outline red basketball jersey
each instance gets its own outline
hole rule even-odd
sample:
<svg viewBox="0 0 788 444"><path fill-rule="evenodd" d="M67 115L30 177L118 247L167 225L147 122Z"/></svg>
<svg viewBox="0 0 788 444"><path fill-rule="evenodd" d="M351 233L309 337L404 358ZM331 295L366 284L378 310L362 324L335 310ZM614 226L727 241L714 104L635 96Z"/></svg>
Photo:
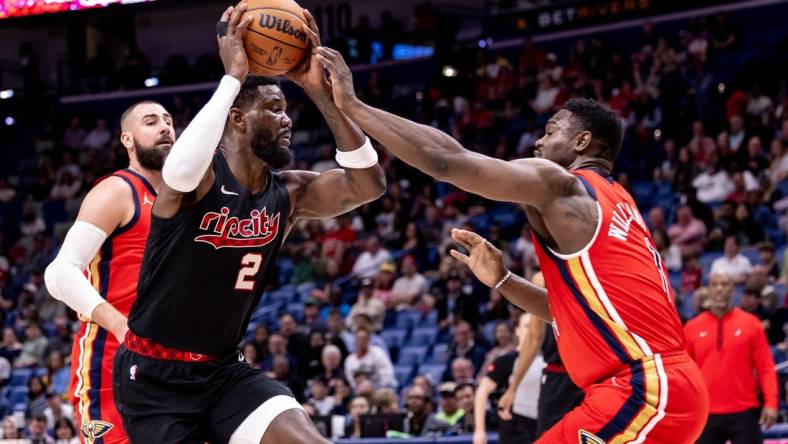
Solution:
<svg viewBox="0 0 788 444"><path fill-rule="evenodd" d="M647 227L632 197L618 184L592 170L573 171L597 202L599 218L593 238L585 248L575 254L565 255L556 253L534 232L535 245L546 284L555 333L561 357L570 377L581 388L616 374L635 361L660 353L683 351L685 340L682 327L674 304L674 296L659 254L653 244Z"/></svg>
<svg viewBox="0 0 788 444"><path fill-rule="evenodd" d="M135 212L132 220L109 235L99 252L89 265L86 274L91 283L103 298L125 316L128 315L136 295L138 279L147 238L150 228L151 211L156 197L156 191L144 177L129 169L123 169L107 177L119 177L128 183L132 190Z"/></svg>
<svg viewBox="0 0 788 444"><path fill-rule="evenodd" d="M71 401L75 408L77 424L83 437L89 442L112 444L128 444L121 419L115 407L112 390L112 369L114 357L119 345L115 337L96 323L88 321L83 323L75 336L72 348ZM120 177L130 186L135 210L133 218L129 222L110 233L100 250L85 271L86 276L100 295L125 316L127 316L136 297L137 283L150 226L151 210L156 197L156 191L144 177L129 169L123 169L106 177Z"/></svg>

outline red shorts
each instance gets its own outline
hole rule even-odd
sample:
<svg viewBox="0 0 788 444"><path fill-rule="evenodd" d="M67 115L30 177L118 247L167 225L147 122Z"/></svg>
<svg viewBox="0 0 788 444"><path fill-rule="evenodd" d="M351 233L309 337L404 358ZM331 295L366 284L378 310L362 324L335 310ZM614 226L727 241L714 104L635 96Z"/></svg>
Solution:
<svg viewBox="0 0 788 444"><path fill-rule="evenodd" d="M74 407L78 432L83 437L85 442L94 442L98 444L129 444L121 418L115 406L112 375L113 361L119 345L113 334L91 322L83 323L73 342L72 353L71 401Z"/></svg>
<svg viewBox="0 0 788 444"><path fill-rule="evenodd" d="M630 367L611 378L586 388L584 401L541 437L536 444L576 443L585 444L622 444L626 443L673 444L692 444L699 437L705 425L708 414L709 402L708 392L699 369L689 356L682 352L666 355L659 355L634 363Z"/></svg>

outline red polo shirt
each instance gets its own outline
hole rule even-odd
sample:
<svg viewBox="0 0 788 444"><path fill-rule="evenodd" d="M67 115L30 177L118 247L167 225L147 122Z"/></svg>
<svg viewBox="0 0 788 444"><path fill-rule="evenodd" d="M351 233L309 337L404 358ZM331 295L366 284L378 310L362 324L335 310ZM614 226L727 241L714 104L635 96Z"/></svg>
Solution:
<svg viewBox="0 0 788 444"><path fill-rule="evenodd" d="M760 407L758 396L759 388L765 402L765 407L777 408L778 402L777 373L765 332L758 318L738 308L734 308L719 319L709 312L704 312L685 324L687 351L699 366L709 390L711 414L723 414L736 413Z"/></svg>

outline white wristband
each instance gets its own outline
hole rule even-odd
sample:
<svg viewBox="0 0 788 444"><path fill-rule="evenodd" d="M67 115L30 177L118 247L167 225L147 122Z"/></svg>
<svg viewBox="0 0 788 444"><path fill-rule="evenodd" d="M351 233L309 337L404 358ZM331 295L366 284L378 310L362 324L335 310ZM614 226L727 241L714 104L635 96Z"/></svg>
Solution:
<svg viewBox="0 0 788 444"><path fill-rule="evenodd" d="M363 145L357 149L352 151L343 151L337 150L335 158L338 164L344 168L363 169L374 167L378 162L378 156L370 141L371 140L367 137Z"/></svg>
<svg viewBox="0 0 788 444"><path fill-rule="evenodd" d="M494 287L494 289L498 289L506 283L511 277L513 273L511 271L507 271L507 272L503 277Z"/></svg>

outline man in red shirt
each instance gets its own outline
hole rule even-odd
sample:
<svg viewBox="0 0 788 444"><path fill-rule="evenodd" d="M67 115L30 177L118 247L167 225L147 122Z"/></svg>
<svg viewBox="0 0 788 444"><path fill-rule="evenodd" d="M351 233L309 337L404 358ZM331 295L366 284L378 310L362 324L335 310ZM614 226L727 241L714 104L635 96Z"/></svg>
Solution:
<svg viewBox="0 0 788 444"><path fill-rule="evenodd" d="M776 370L764 330L757 317L731 305L734 286L732 276L721 273L713 273L710 278L709 289L709 309L687 323L685 327L688 353L698 364L708 387L710 396L710 413L708 421L698 444L723 444L730 440L734 444L763 443L760 426L771 427L777 419L778 394ZM759 390L765 402L760 414Z"/></svg>

